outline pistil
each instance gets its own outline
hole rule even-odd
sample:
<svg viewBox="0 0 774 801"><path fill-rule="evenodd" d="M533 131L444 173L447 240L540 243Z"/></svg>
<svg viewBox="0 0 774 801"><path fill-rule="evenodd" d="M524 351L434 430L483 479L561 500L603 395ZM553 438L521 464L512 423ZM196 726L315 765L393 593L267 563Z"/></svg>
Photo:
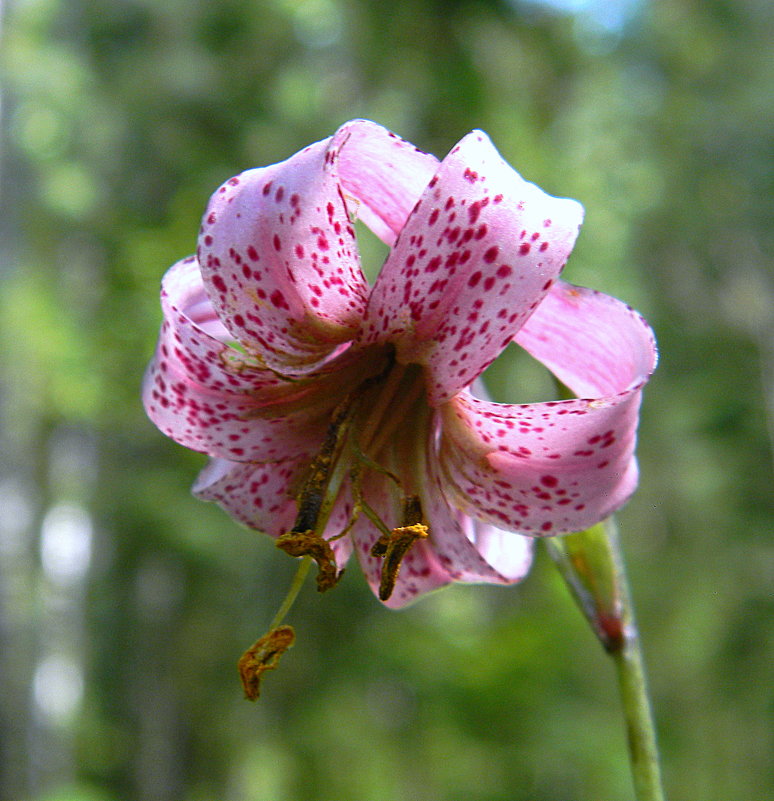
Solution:
<svg viewBox="0 0 774 801"><path fill-rule="evenodd" d="M415 542L429 536L419 497L410 493L401 478L378 462L379 456L401 427L409 425L421 439L426 436L424 424L430 411L422 403L423 383L418 368L392 364L387 369L364 380L337 405L331 417L321 448L313 459L303 486L297 497L297 514L293 529L277 539L277 547L302 560L289 592L265 635L243 654L238 666L246 697L253 701L259 697L261 680L264 673L277 667L280 657L296 641L293 627L280 624L295 600L313 561L318 565L317 586L321 593L336 585L341 577L331 542L347 535L362 512L381 533L371 551L372 556L382 559L379 594L381 601L387 601L394 591L402 561ZM390 528L364 499L361 484L364 469L379 473L395 484L404 499L399 527ZM349 476L354 506L348 522L340 534L326 539L323 535L346 478ZM425 452L423 443L416 443L419 453ZM412 475L409 465L404 475Z"/></svg>
<svg viewBox="0 0 774 801"><path fill-rule="evenodd" d="M238 662L238 668L246 698L252 701L256 701L260 694L260 684L264 671L276 669L281 655L295 643L295 633L292 627L287 625L273 628L245 652Z"/></svg>

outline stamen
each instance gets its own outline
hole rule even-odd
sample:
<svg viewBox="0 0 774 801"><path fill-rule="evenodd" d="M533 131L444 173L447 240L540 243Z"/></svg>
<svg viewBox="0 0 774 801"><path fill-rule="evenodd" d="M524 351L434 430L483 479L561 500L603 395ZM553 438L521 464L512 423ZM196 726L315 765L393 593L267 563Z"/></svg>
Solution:
<svg viewBox="0 0 774 801"><path fill-rule="evenodd" d="M311 566L312 562L312 558L304 557L301 562L292 581L291 586L282 604L269 625L269 629L274 629L280 625L291 608L301 589Z"/></svg>
<svg viewBox="0 0 774 801"><path fill-rule="evenodd" d="M396 584L400 567L403 559L407 552L418 539L426 539L429 534L428 526L420 522L422 518L421 504L418 497L411 495L404 499L403 521L404 525L382 534L372 547L371 555L375 557L383 557L380 582L379 595L380 600L387 601L391 596Z"/></svg>
<svg viewBox="0 0 774 801"><path fill-rule="evenodd" d="M279 537L276 542L276 546L293 557L309 556L318 564L317 587L319 592L324 592L337 584L344 572L343 570L338 571L334 553L328 541L310 530L303 532L292 531Z"/></svg>
<svg viewBox="0 0 774 801"><path fill-rule="evenodd" d="M288 625L282 625L272 629L243 654L238 663L238 668L246 699L254 701L260 696L260 682L265 671L276 669L281 655L295 643L295 633L292 627Z"/></svg>
<svg viewBox="0 0 774 801"><path fill-rule="evenodd" d="M392 534L393 531L383 522L375 510L374 510L361 497L359 505L362 511L374 525L377 529L381 531L383 538L389 538Z"/></svg>
<svg viewBox="0 0 774 801"><path fill-rule="evenodd" d="M376 472L383 474L389 478L399 487L401 487L401 482L397 475L373 460L361 450L357 442L353 442L353 448L356 456L361 463L366 467ZM361 469L361 465L356 465L352 471L354 483L356 473L359 480Z"/></svg>
<svg viewBox="0 0 774 801"><path fill-rule="evenodd" d="M350 470L351 489L354 500L354 506L348 522L344 529L331 540L336 540L346 535L358 520L361 513L365 514L375 527L388 536L392 532L365 500L362 491L362 464L357 464ZM366 457L355 445L358 456L365 465L392 478L400 487L400 480L392 473Z"/></svg>
<svg viewBox="0 0 774 801"><path fill-rule="evenodd" d="M376 432L382 425L384 415L388 407L395 403L395 398L405 374L407 368L398 364L393 364L382 386L373 406L368 411L368 420L359 433L359 441L365 450L371 450L371 444ZM377 453L379 451L371 451Z"/></svg>
<svg viewBox="0 0 774 801"><path fill-rule="evenodd" d="M404 556L417 539L428 538L428 527L423 524L414 524L410 526L396 528L388 535L382 535L374 544L371 554L376 557L383 556L384 560L382 566L379 593L380 600L387 601L391 596L396 584L400 567Z"/></svg>
<svg viewBox="0 0 774 801"><path fill-rule="evenodd" d="M309 556L317 563L319 570L317 578L318 591L323 592L336 585L344 571L337 571L335 556L329 543L321 536L332 506L329 492L332 477L335 473L352 417L354 401L349 395L335 410L321 448L312 461L304 486L297 498L298 511L295 523L291 531L278 538L275 545L290 555L296 557ZM334 495L338 493L339 485L335 482Z"/></svg>
<svg viewBox="0 0 774 801"><path fill-rule="evenodd" d="M297 496L297 516L292 530L277 539L276 545L291 556L312 558L318 565L317 586L321 593L337 585L344 571L338 571L331 543L349 534L361 514L365 514L382 535L374 546L373 555L384 557L379 598L386 601L393 592L402 560L415 540L428 537L428 527L423 523L419 499L415 496L405 497L401 526L390 530L364 499L361 484L363 469L380 473L394 482L402 493L403 487L399 477L373 459L366 451L379 452L382 445L404 418L404 414L417 402L423 390L420 373L394 363L391 351L386 362L379 371L364 380L337 405L330 420L321 448L312 461L301 491ZM324 538L323 534L347 473L349 473L354 504L349 519L341 532L334 537ZM395 397L399 411L387 431L376 429ZM376 385L380 389L374 403L363 409L361 402ZM352 425L360 416L361 411L368 412L357 437L351 434ZM368 448L360 449L360 436Z"/></svg>
<svg viewBox="0 0 774 801"><path fill-rule="evenodd" d="M335 410L321 448L312 461L305 484L297 499L298 511L292 533L302 533L316 530L319 515L326 493L332 468L335 463L344 443L351 419L353 400L349 395Z"/></svg>
<svg viewBox="0 0 774 801"><path fill-rule="evenodd" d="M419 424L422 415L426 414L425 404L420 403L424 398L425 386L420 369L415 365L404 366L396 365L389 376L385 390L380 399L379 418L374 414L369 414L369 423L360 434L360 442L364 451L377 456L385 445L396 436L396 430L406 425L406 421L411 420L413 425ZM389 414L385 413L389 407Z"/></svg>

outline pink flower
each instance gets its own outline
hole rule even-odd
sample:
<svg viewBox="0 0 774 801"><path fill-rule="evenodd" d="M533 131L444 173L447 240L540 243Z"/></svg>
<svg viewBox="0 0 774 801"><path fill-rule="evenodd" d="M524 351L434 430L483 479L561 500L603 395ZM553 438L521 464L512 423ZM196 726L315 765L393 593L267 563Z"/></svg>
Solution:
<svg viewBox="0 0 774 801"><path fill-rule="evenodd" d="M217 502L238 521L281 539L289 553L324 552L319 564L335 577L354 549L371 586L394 608L452 581L510 584L523 578L530 566L532 537L584 530L625 503L638 482L634 450L641 391L656 363L653 334L641 316L614 298L558 281L581 225L582 207L573 200L551 198L504 163L485 133L472 131L440 163L376 124L359 119L279 164L248 171L229 180L213 195L200 228L198 254L171 267L161 288L164 317L158 348L144 381L144 402L152 422L177 442L213 457L193 486L196 496ZM499 404L475 395L477 378L511 341L542 362L581 399L521 405ZM392 248L373 288L362 275L353 224L358 217Z"/></svg>

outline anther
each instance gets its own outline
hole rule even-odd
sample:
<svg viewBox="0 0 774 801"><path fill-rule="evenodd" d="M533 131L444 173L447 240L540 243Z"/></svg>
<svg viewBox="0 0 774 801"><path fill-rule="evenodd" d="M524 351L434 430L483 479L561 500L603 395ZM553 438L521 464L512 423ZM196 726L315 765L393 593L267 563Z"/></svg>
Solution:
<svg viewBox="0 0 774 801"><path fill-rule="evenodd" d="M293 646L295 639L295 633L292 627L288 625L283 625L272 629L243 654L238 663L238 668L246 699L254 701L260 696L260 684L264 671L276 669L283 653Z"/></svg>
<svg viewBox="0 0 774 801"><path fill-rule="evenodd" d="M329 542L312 531L302 532L292 531L279 537L276 542L276 546L291 556L298 557L309 556L318 564L317 587L319 592L324 592L337 584L344 571L338 571L335 556Z"/></svg>
<svg viewBox="0 0 774 801"><path fill-rule="evenodd" d="M387 601L393 593L402 561L408 551L417 540L427 538L429 534L428 528L422 521L421 505L418 496L409 496L404 499L403 520L404 525L382 534L372 547L371 555L375 557L383 557L380 580L379 595L380 600Z"/></svg>

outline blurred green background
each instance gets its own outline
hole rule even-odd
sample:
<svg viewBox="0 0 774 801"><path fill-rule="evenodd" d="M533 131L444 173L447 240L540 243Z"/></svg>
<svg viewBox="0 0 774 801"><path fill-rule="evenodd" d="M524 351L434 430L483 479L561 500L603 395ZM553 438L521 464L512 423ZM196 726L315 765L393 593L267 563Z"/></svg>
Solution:
<svg viewBox="0 0 774 801"><path fill-rule="evenodd" d="M319 598L310 581L290 617L299 639L254 706L242 699L234 662L264 628L286 590L295 565L260 536L233 524L217 507L192 500L188 489L204 460L167 440L144 418L138 387L160 323L158 283L167 265L193 251L200 216L210 194L222 181L245 168L281 160L357 115L372 118L440 157L473 126L487 130L507 160L549 192L581 199L588 216L565 277L621 297L644 312L657 331L663 360L646 393L640 444L642 486L620 519L650 676L668 794L673 801L774 797L774 527L772 453L774 430L774 308L773 243L774 17L768 0L554 0L265 0L10 0L2 9L2 198L0 250L0 798L15 801L398 801L596 801L632 798L614 674L541 549L532 575L519 588L451 587L398 614L381 608L354 567L337 590ZM507 368L509 386L526 396L535 392L532 373L514 360Z"/></svg>

